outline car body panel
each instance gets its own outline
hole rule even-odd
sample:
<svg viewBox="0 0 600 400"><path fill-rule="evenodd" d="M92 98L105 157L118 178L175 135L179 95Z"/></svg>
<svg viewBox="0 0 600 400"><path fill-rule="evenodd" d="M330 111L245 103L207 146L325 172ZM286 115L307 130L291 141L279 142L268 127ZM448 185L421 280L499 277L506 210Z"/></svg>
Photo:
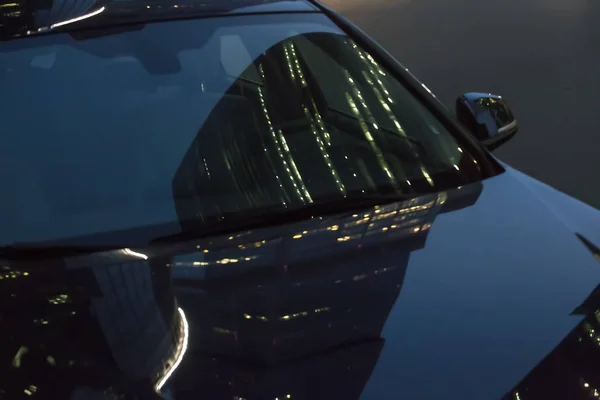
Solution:
<svg viewBox="0 0 600 400"><path fill-rule="evenodd" d="M116 251L57 262L3 262L3 343L0 351L8 357L0 389L9 394L22 393L28 380L36 386L38 393L60 397L82 385L103 392L108 386L149 399L156 381L180 355L182 360L162 390L175 398L230 398L235 395L245 398L318 398L338 392L349 398L432 398L495 399L507 394L585 318L572 313L584 303L600 282L600 263L574 233L574 225L568 225L527 188L538 183L508 173L455 190L373 208L351 215L316 218L303 222L209 238L162 249ZM584 205L573 203L559 211L576 216ZM177 307L184 309L189 330L184 333ZM54 390L51 381L60 377L65 384ZM61 367L52 371L48 355ZM69 362L85 367L69 369Z"/></svg>
<svg viewBox="0 0 600 400"><path fill-rule="evenodd" d="M597 209L548 185L505 164L504 165L514 177L524 183L527 188L531 191L565 223L569 228L582 234L591 240L595 243L600 243L600 215Z"/></svg>
<svg viewBox="0 0 600 400"><path fill-rule="evenodd" d="M56 260L26 261L0 260L1 383L0 398L115 398L122 394L134 398L285 399L352 398L376 399L421 398L497 399L590 398L600 386L598 338L593 327L598 326L600 267L595 250L600 244L600 212L505 165L497 176L460 188L345 214L315 217L305 221L199 239L172 245L120 250ZM213 13L314 11L308 2L253 2ZM38 29L64 20L63 16L23 27ZM432 94L418 82L421 92Z"/></svg>

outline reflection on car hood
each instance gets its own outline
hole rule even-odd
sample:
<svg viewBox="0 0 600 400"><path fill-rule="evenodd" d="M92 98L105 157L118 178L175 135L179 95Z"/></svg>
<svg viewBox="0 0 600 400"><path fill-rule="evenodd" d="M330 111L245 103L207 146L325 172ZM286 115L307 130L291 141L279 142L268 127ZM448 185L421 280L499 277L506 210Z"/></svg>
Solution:
<svg viewBox="0 0 600 400"><path fill-rule="evenodd" d="M376 399L420 398L495 399L590 398L600 389L598 324L600 265L593 252L600 253L589 232L576 232L531 190L531 185L511 170L500 176L459 189L374 208L350 216L318 218L285 226L204 239L155 252L129 249L47 263L0 262L1 379L0 398L52 398L285 399L355 398ZM599 219L598 212L587 208L588 217Z"/></svg>

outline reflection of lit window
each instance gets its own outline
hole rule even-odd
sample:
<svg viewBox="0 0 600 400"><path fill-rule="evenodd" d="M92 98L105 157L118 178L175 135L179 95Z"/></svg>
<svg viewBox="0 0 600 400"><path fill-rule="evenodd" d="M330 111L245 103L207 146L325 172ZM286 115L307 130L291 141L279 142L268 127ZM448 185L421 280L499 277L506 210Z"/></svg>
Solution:
<svg viewBox="0 0 600 400"><path fill-rule="evenodd" d="M29 349L25 346L21 346L15 355L12 362L13 367L18 368L21 366L21 359L24 355L28 353Z"/></svg>
<svg viewBox="0 0 600 400"><path fill-rule="evenodd" d="M388 213L378 215L372 218L372 221L376 221L389 218L397 214L399 212L397 211L393 211Z"/></svg>
<svg viewBox="0 0 600 400"><path fill-rule="evenodd" d="M55 305L64 304L68 302L69 300L69 296L65 294L61 294L52 297L48 299L48 302Z"/></svg>
<svg viewBox="0 0 600 400"><path fill-rule="evenodd" d="M586 321L583 325L584 332L585 331L589 336L589 337L596 346L600 346L600 336L598 332L587 322Z"/></svg>
<svg viewBox="0 0 600 400"><path fill-rule="evenodd" d="M340 192L345 195L346 191L345 187L340 178L332 162L329 154L325 148L331 144L330 135L326 128L319 111L313 99L310 99L310 110L307 105L303 105L304 113L308 121L315 139L324 161L327 165L334 180ZM287 54L291 60L291 66L295 75L297 75L302 87L307 87L307 82L300 64L296 51L295 45L291 42L286 45Z"/></svg>
<svg viewBox="0 0 600 400"><path fill-rule="evenodd" d="M308 315L308 312L304 311L305 312L302 312L286 315L280 317L280 320L286 321L292 319L300 317L303 317Z"/></svg>
<svg viewBox="0 0 600 400"><path fill-rule="evenodd" d="M368 142L376 156L381 167L384 171L393 187L397 187L397 183L381 151L375 141L370 131L367 123L363 117L355 101L355 98L358 99L358 103L362 105L363 110L371 121L371 126L377 126L374 121L374 117L372 116L357 87L354 87L354 98L349 93L346 93L346 99L351 110L358 121L361 128ZM349 82L353 83L352 79L345 70Z"/></svg>
<svg viewBox="0 0 600 400"><path fill-rule="evenodd" d="M10 271L10 270L10 269L6 267L2 269L6 270L4 271L9 271L11 272L1 273L0 274L0 280L7 279L15 279L22 276L29 276L29 273L27 272L15 271Z"/></svg>
<svg viewBox="0 0 600 400"><path fill-rule="evenodd" d="M304 202L312 202L312 199L296 166L296 164L289 151L289 148L285 139L281 131L276 132L273 126L266 103L262 88L258 87L258 92L264 116L268 126L269 132L273 140L277 152L285 170L287 171L288 177L294 188L300 200ZM263 66L259 64L259 71L264 81L265 77ZM283 186L277 175L278 182L281 188ZM287 203L283 202L284 206Z"/></svg>
<svg viewBox="0 0 600 400"><path fill-rule="evenodd" d="M29 387L24 390L24 393L30 396L34 394L37 390L37 387L34 385L29 385Z"/></svg>
<svg viewBox="0 0 600 400"><path fill-rule="evenodd" d="M192 266L204 266L210 264L207 262L193 262ZM178 265L179 265L179 263L175 264Z"/></svg>

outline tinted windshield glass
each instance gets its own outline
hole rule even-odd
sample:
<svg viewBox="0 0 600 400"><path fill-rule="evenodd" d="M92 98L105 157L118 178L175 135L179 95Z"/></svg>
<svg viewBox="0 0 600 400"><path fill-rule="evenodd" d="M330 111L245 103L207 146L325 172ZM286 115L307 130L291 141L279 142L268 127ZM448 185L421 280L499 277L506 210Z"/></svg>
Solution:
<svg viewBox="0 0 600 400"><path fill-rule="evenodd" d="M302 207L319 199L364 192L424 193L458 186L482 178L477 162L462 148L454 137L366 52L321 15L245 16L152 24L141 29L86 38L58 35L13 41L0 54L0 92L4 94L0 113L3 129L0 137L1 243L48 240L178 221L200 221L209 224L226 214Z"/></svg>

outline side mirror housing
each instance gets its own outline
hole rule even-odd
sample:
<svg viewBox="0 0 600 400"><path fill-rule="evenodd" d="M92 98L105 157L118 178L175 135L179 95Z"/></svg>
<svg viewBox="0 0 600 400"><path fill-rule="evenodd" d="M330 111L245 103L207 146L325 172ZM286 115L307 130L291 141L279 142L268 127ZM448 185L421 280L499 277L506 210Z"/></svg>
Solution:
<svg viewBox="0 0 600 400"><path fill-rule="evenodd" d="M464 94L457 99L456 104L456 112L458 121L464 125L480 142L490 150L495 149L513 137L517 132L519 127L518 123L509 107L501 96L490 94L473 92Z"/></svg>

